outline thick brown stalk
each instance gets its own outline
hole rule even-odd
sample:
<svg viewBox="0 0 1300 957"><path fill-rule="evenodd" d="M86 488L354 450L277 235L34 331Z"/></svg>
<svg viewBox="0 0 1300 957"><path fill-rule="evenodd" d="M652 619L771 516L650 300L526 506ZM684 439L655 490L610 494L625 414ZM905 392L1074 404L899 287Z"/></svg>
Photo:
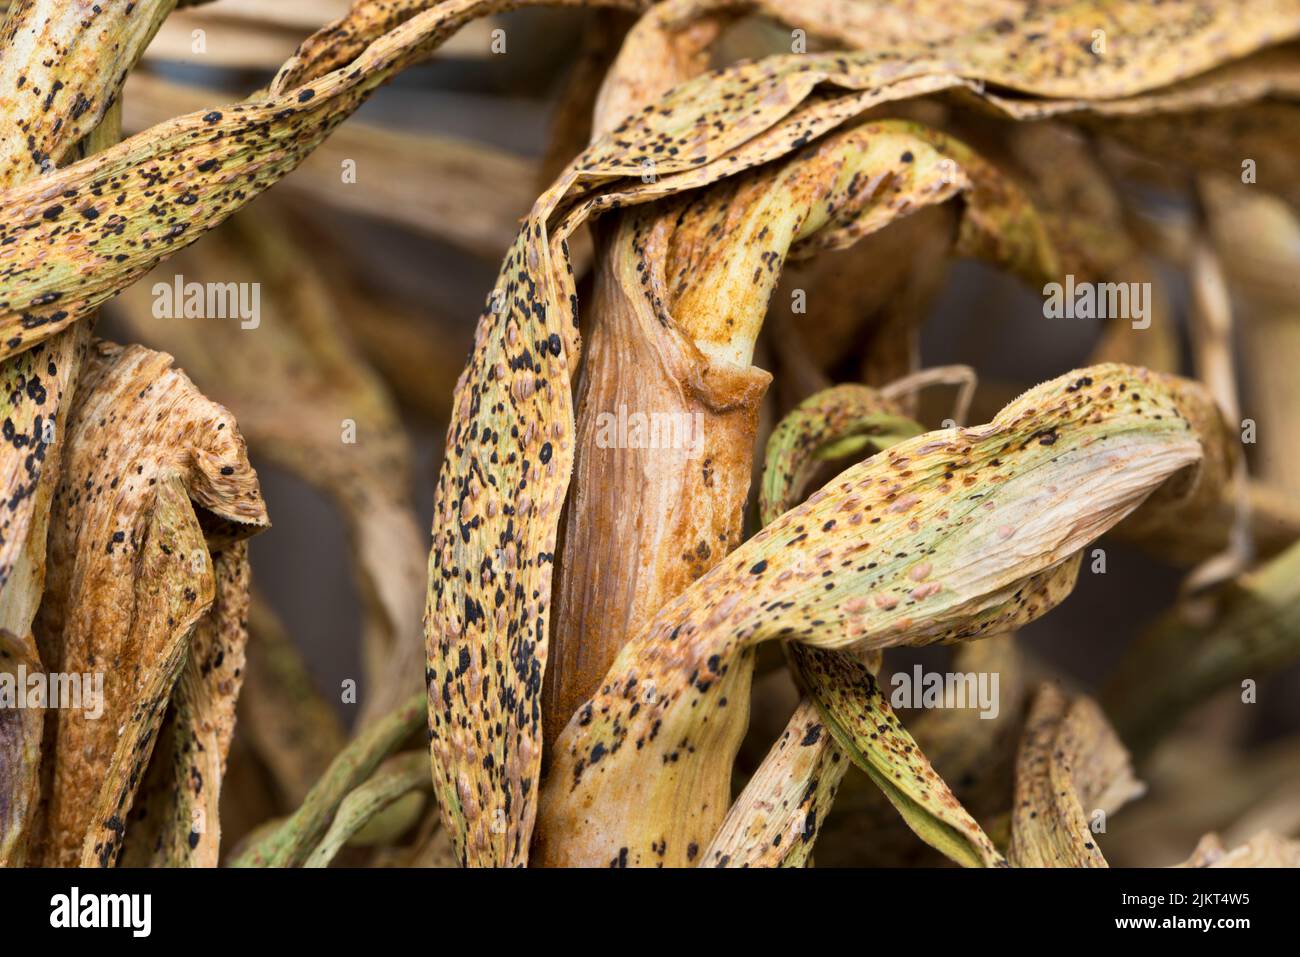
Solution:
<svg viewBox="0 0 1300 957"><path fill-rule="evenodd" d="M1051 257L1027 203L964 147L914 124L886 120L837 135L779 165L747 174L681 201L645 207L621 216L601 260L588 356L579 386L573 491L564 528L561 581L556 595L554 648L544 694L544 720L551 740L593 691L633 629L738 545L752 466L758 403L771 376L750 364L759 330L787 254L838 248L916 210L970 192L960 231L965 245L1030 273ZM1012 228L994 241L995 222ZM638 509L622 507L635 497Z"/></svg>

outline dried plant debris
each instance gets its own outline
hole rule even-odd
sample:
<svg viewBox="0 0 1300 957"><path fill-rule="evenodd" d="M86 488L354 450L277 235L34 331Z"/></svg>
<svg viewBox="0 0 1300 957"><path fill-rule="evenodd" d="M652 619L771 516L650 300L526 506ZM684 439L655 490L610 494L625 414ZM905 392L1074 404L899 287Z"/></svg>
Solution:
<svg viewBox="0 0 1300 957"><path fill-rule="evenodd" d="M296 808L347 741L342 724L330 704L316 688L307 664L283 625L265 601L254 595L249 606L247 668L239 700L238 732L268 770L281 799L288 808Z"/></svg>
<svg viewBox="0 0 1300 957"><path fill-rule="evenodd" d="M1195 604L1171 610L1136 641L1115 669L1104 701L1110 714L1132 747L1145 751L1178 723L1188 710L1217 691L1247 680L1257 681L1300 655L1300 543L1276 558L1247 573ZM1152 674L1162 675L1160 682L1151 682Z"/></svg>
<svg viewBox="0 0 1300 957"><path fill-rule="evenodd" d="M418 792L431 789L427 757L423 752L415 751L395 756L382 763L367 781L347 795L340 804L329 829L303 865L307 867L326 867L342 846L350 840L357 840L366 825L374 821L376 815L411 795L419 799L410 812L417 816L423 804ZM407 829L399 826L398 833Z"/></svg>
<svg viewBox="0 0 1300 957"><path fill-rule="evenodd" d="M188 793L171 796L173 815L188 815L185 844L218 826L204 815L215 807L245 640L242 610L247 584L241 540L267 526L265 508L241 438L231 414L199 394L166 354L99 342L87 358L66 438L64 472L51 509L47 590L34 628L46 668L102 682L102 715L67 709L54 712L46 742L47 801L44 863L112 865L120 850L137 789L145 781L155 741L179 680L168 761L186 776L169 780L170 787L189 779L200 756L185 753L203 744L206 778ZM176 838L173 821L159 827L165 845Z"/></svg>
<svg viewBox="0 0 1300 957"><path fill-rule="evenodd" d="M1070 591L1082 547L1123 518L1169 478L1204 456L1190 406L1209 400L1192 385L1120 365L1072 372L1026 393L986 426L929 433L905 441L842 474L820 492L767 527L662 609L622 650L599 692L579 710L559 739L544 793L539 853L551 863L610 861L625 853L635 865L666 854L668 862L690 862L690 848L705 845L726 798L730 760L744 726L749 656L763 639L781 638L831 650L967 640L1005 631L1043 615ZM665 766L656 777L629 783L619 768L642 759L642 751L661 758ZM553 846L547 834L583 834Z"/></svg>
<svg viewBox="0 0 1300 957"><path fill-rule="evenodd" d="M1176 861L1205 833L1186 866L1295 865L1300 815L1285 794L1256 792L1293 781L1294 742L1245 747L1271 730L1222 691L1275 676L1300 658L1293 372L1296 148L1300 143L1300 0L665 0L372 0L226 4L192 13L188 0L0 0L0 865L167 866L808 866L820 862L1105 867L1094 824L1142 792L1128 748L1154 787L1111 859ZM348 120L386 82L437 52L482 57L503 12L545 6L585 8L570 63L553 60L551 132L528 152L490 146ZM291 634L252 593L248 538L269 527L250 450L333 498L362 601L363 698L351 740ZM1121 656L1100 704L1017 645L1016 631L1062 604L1110 531L1187 573L1180 596ZM961 301L956 258L980 259L1046 298L1053 283L1146 289L1140 320L1072 329L1031 374L970 364L921 371L931 311L968 312L953 350L976 351L1002 305ZM470 326L412 293L371 233L502 260L453 388ZM951 644L946 666L1004 679L995 717L890 700L897 648ZM398 406L445 430L426 560L411 465L423 454ZM182 59L191 28L221 48L185 88L137 64ZM19 683L75 677L84 701L11 700ZM241 98L211 66L265 68L266 87ZM110 322L144 344L119 346L94 337L99 309L112 302ZM225 291L226 322L184 322L197 284L196 319ZM977 370L983 377L983 425L964 427ZM1184 795L1199 760L1220 772L1194 799ZM921 388L963 385L951 414ZM1191 278L1191 319L1182 315L1175 270ZM1197 380L1181 377L1184 323Z"/></svg>
<svg viewBox="0 0 1300 957"><path fill-rule="evenodd" d="M1104 829L1105 816L1143 792L1143 787L1133 776L1127 753L1095 703L1083 696L1071 700L1050 684L1040 687L1031 706L1017 761L1015 798L1009 859L1017 867L1107 867L1096 841L1096 832Z"/></svg>

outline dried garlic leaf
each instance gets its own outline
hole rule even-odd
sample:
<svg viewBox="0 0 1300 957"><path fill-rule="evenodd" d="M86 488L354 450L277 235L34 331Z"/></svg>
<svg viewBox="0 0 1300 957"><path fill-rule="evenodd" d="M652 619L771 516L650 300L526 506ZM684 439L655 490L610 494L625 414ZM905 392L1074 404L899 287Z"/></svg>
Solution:
<svg viewBox="0 0 1300 957"><path fill-rule="evenodd" d="M249 599L249 572L246 542L236 542L212 556L216 592L210 612L198 621L191 635L188 652L147 771L133 803L121 855L121 866L216 867L220 853L221 825L218 805L235 723L235 707L243 680Z"/></svg>
<svg viewBox="0 0 1300 957"><path fill-rule="evenodd" d="M783 788L809 787L808 796L828 790L819 807L809 809L784 803L784 815L803 813L802 842L788 850L800 862L810 853L819 823L824 820L847 763L838 752L842 749L869 777L921 839L959 863L970 866L1003 864L1000 854L936 772L888 705L870 668L850 652L828 651L791 643L787 648L796 681L817 707L831 734L824 739L805 737L802 743L810 751L793 771L817 776L817 781L779 781ZM896 406L865 386L843 385L815 395L782 420L767 443L761 514L768 524L800 501L812 466L817 460L859 451L868 440L887 447L922 430L899 414ZM739 831L746 817L764 809L762 794L768 760L780 765L783 737L746 790L753 796L734 805L722 830ZM715 857L748 860L751 854L771 854L765 846L730 844L719 848L715 837ZM787 833L794 822L780 817L766 827ZM732 842L745 835L732 833Z"/></svg>
<svg viewBox="0 0 1300 957"><path fill-rule="evenodd" d="M565 240L591 213L700 186L778 157L877 103L962 87L977 95L984 80L1030 94L1090 96L1070 103L1069 110L1099 109L1181 80L1300 32L1300 3L1274 2L1244 18L1234 3L1210 8L1187 0L1152 8L1143 4L1104 5L1113 29L1112 56L1098 58L1072 35L1092 26L1102 4L1074 4L1067 20L1043 11L1009 30L973 34L913 57L877 54L799 55L746 64L685 82L649 108L622 122L591 146L538 202L504 264L492 306L481 318L476 349L457 391L457 409L439 482L427 609L428 671L435 771L441 803L466 863L523 863L528 852L540 755L536 696L546 664L548 620L557 524L573 460L574 423L568 393L578 354L574 293ZM1044 56L1023 57L1026 35L1059 37ZM1009 115L1025 117L1038 102L1027 96L1021 105L1001 97L995 105ZM649 163L653 181L596 191L618 177L644 177ZM473 715L478 729L459 728L453 710ZM1150 96L1129 111L1168 106ZM483 439L509 447L489 454Z"/></svg>
<svg viewBox="0 0 1300 957"><path fill-rule="evenodd" d="M518 218L532 205L535 162L484 144L393 130L353 120L340 126L291 174L278 183L275 195L293 195L317 208L345 210L395 223L495 260L509 246L518 227ZM128 79L123 94L125 130L136 134L183 114L225 108L217 91L173 83L155 75L135 73ZM345 189L339 189L340 169L345 160L353 162L360 175Z"/></svg>
<svg viewBox="0 0 1300 957"><path fill-rule="evenodd" d="M198 111L172 119L103 152L0 193L0 241L5 245L0 267L0 358L25 349L81 318L166 257L188 245L297 166L344 119L389 77L424 58L464 22L518 4L509 0L461 0L427 9L430 0L397 4L368 0L350 9L346 17L311 36L281 69L269 90L228 108Z"/></svg>
<svg viewBox="0 0 1300 957"><path fill-rule="evenodd" d="M832 739L815 704L805 699L800 703L782 735L737 798L722 825L700 859L700 867L802 867L808 862L819 827L829 811L848 761Z"/></svg>
<svg viewBox="0 0 1300 957"><path fill-rule="evenodd" d="M997 866L1005 863L994 845L935 770L894 713L869 668L847 653L792 644L789 648L798 679L821 712L837 743L872 780L920 839L963 866Z"/></svg>
<svg viewBox="0 0 1300 957"><path fill-rule="evenodd" d="M547 863L609 861L687 863L714 835L699 832L699 822L716 813L709 804L726 799L731 756L722 730L730 702L743 710L750 654L763 639L784 638L828 649L960 641L997 633L1038 617L1060 600L1083 547L1132 511L1171 475L1201 460L1201 442L1183 406L1208 400L1192 385L1125 366L1098 366L1054 379L1024 394L984 427L936 431L907 440L853 468L758 534L668 605L623 649L597 695L574 716L559 741L543 794L538 856ZM643 761L659 769L654 776L635 773Z"/></svg>
<svg viewBox="0 0 1300 957"><path fill-rule="evenodd" d="M803 402L778 423L767 443L759 508L765 524L802 501L815 471L825 461L858 453L872 447L878 451L925 431L917 423L901 415L896 405L880 397L876 390L856 384L845 384L821 391Z"/></svg>
<svg viewBox="0 0 1300 957"><path fill-rule="evenodd" d="M1082 696L1070 700L1051 684L1041 685L1031 707L1017 760L1015 793L1009 861L1016 867L1107 867L1090 826L1099 810L1108 815L1145 790L1134 777L1127 753L1099 708L1091 699Z"/></svg>
<svg viewBox="0 0 1300 957"><path fill-rule="evenodd" d="M119 131L117 100L123 78L176 0L113 1L88 9L52 0L29 0L7 10L0 38L0 88L8 92L0 101L0 185L7 187L41 176L77 152L91 153L116 141ZM0 629L25 648L34 648L31 629L44 585L49 504L57 483L67 408L91 331L86 328L64 331L30 354L0 363L0 414L6 423L4 455L0 457L0 497L8 504L0 521ZM0 724L0 752L6 755L0 786L0 861L8 860L20 842L28 842L38 772L40 729L25 718ZM33 673L43 670L38 656L24 661Z"/></svg>
<svg viewBox="0 0 1300 957"><path fill-rule="evenodd" d="M962 145L914 124L883 120L837 134L777 164L733 178L682 199L647 205L622 216L600 260L591 341L578 396L576 460L561 563L565 571L555 598L554 633L542 707L549 742L593 691L634 628L738 545L749 481L759 399L771 377L750 365L757 335L787 254L806 256L846 245L912 211L965 194L961 233L976 250L1034 271L1053 256L1021 195ZM638 510L621 512L612 505L632 493L642 498ZM979 240L1006 223L1005 243ZM654 410L649 423L637 425L637 410ZM629 409L634 413L624 441L621 431Z"/></svg>
<svg viewBox="0 0 1300 957"><path fill-rule="evenodd" d="M979 820L988 819L990 838L1004 820L1001 816L1011 804L1014 756L1023 718L1024 668L1013 633L955 645L948 670L957 673L990 673L999 675L997 716L993 718L964 709L929 709L909 719L909 728L919 748L968 811ZM848 775L837 796L834 814L824 826L818 862L831 866L931 866L938 860L931 850L917 843L915 835L889 807L886 795L864 775Z"/></svg>
<svg viewBox="0 0 1300 957"><path fill-rule="evenodd" d="M87 360L69 424L63 474L51 509L48 588L35 627L43 657L52 672L103 673L104 713L98 720L66 708L55 714L48 799L46 864L111 864L117 856L136 789L147 766L168 701L191 646L192 630L210 611L216 587L212 557L268 525L256 478L231 415L199 394L166 354L100 342ZM217 618L215 641L242 646L242 625ZM228 744L228 727L213 739ZM208 780L204 786L219 791L219 780Z"/></svg>

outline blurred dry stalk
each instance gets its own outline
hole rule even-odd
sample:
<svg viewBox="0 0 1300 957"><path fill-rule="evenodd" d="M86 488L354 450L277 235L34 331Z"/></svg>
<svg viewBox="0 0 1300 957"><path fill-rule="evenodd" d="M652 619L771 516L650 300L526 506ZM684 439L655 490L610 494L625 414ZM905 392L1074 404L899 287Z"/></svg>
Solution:
<svg viewBox="0 0 1300 957"><path fill-rule="evenodd" d="M1249 708L1258 685L1300 659L1300 459L1289 436L1296 394L1300 0L979 0L666 0L444 0L179 4L173 0L15 0L0 36L0 353L5 444L0 450L0 678L104 670L103 723L54 702L0 708L0 863L295 866L752 865L954 862L966 866L1295 865L1300 727L1261 748ZM328 493L344 520L363 611L361 693L350 738L282 623L251 591L246 539L269 526L250 452ZM488 145L348 120L379 86L434 53L494 63L520 6L592 7L570 21L573 56L537 160ZM1109 319L1081 363L1034 386L976 380L969 368L922 370L922 331L957 259L976 259L1046 295L1052 283L1145 288L1147 312ZM1187 573L1162 619L1140 631L1097 699L1022 647L1019 631L1064 602L1110 530ZM464 324L387 285L344 238L358 218L502 263L460 372ZM997 715L890 702L899 648L951 643L950 672L1000 677ZM426 565L405 411L447 427ZM257 291L257 316L167 316L159 298L189 287ZM935 429L916 393L929 384L961 385L952 420ZM103 305L139 345L115 346L92 335ZM219 89L178 84L177 63L216 71Z"/></svg>

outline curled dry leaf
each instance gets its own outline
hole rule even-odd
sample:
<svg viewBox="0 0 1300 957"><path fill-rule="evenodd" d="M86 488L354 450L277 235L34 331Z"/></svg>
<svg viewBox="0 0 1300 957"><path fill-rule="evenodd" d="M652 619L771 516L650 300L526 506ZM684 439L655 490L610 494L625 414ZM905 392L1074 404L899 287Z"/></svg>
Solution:
<svg viewBox="0 0 1300 957"><path fill-rule="evenodd" d="M1170 477L1203 458L1197 406L1210 401L1193 384L1122 366L1100 366L1068 374L1027 392L983 427L937 431L907 440L859 465L766 528L667 605L623 648L597 694L579 710L559 739L544 793L538 856L550 864L611 861L685 863L711 838L727 793L731 757L745 720L749 657L758 642L780 637L831 650L855 646L865 649L966 640L998 633L1041 616L1066 594L1082 547L1126 516ZM624 772L627 765L660 757L664 768L651 779ZM564 842L547 842L547 833L570 835Z"/></svg>
<svg viewBox="0 0 1300 957"><path fill-rule="evenodd" d="M188 668L173 716L172 731L178 772L191 760L205 760L203 789L167 797L178 814L194 809L193 819L167 825L204 824L203 813L214 812L242 663L247 577L242 539L267 526L265 507L233 416L199 394L166 354L100 342L87 359L69 424L63 473L51 510L47 590L35 627L43 661L52 672L102 675L103 713L98 719L69 708L55 712L46 749L47 796L45 864L109 866L118 856L137 789L144 777L176 683ZM205 856L215 855L217 824L213 813L199 836ZM197 741L212 748L208 756L184 755L184 745ZM173 847L177 834L163 829L164 848ZM182 830L188 844L193 828Z"/></svg>
<svg viewBox="0 0 1300 957"><path fill-rule="evenodd" d="M849 653L813 649L796 644L788 647L793 674L810 699L800 704L786 729L727 816L704 857L703 866L800 865L810 856L818 828L828 813L850 758L867 774L921 838L963 864L1000 864L1001 857L947 788L893 714L872 674L880 660L870 667ZM768 523L801 500L812 466L819 458L849 455L872 442L883 448L922 431L869 388L846 385L827 390L807 400L779 424L768 443L760 509Z"/></svg>
<svg viewBox="0 0 1300 957"><path fill-rule="evenodd" d="M1026 666L1012 633L954 645L949 670L957 674L998 675L998 711L996 717L959 708L926 709L905 719L917 746L968 812L986 826L989 835L1000 846L1005 844L1003 812L1011 805L1014 759L1022 722ZM915 835L889 807L887 795L866 776L850 774L840 787L833 816L824 825L819 862L833 867L846 862L879 866L914 866L938 862L935 853L917 842ZM893 678L880 673L880 684L893 684Z"/></svg>
<svg viewBox="0 0 1300 957"><path fill-rule="evenodd" d="M1018 756L1009 861L1017 867L1107 867L1091 828L1099 811L1103 818L1145 791L1133 775L1128 754L1096 704L1086 697L1068 698L1055 687L1047 683L1039 688L1031 706Z"/></svg>
<svg viewBox="0 0 1300 957"><path fill-rule="evenodd" d="M219 800L235 723L235 709L245 670L249 592L249 572L246 543L238 542L213 555L214 597L210 612L196 623L184 663L150 763L132 807L121 857L122 866L217 866L221 839Z"/></svg>
<svg viewBox="0 0 1300 957"><path fill-rule="evenodd" d="M826 720L835 741L880 790L919 838L962 866L995 866L1006 864L992 842L947 785L894 714L869 667L847 653L792 644L790 654L796 675ZM1071 576L1062 588L1067 594L1074 581Z"/></svg>

